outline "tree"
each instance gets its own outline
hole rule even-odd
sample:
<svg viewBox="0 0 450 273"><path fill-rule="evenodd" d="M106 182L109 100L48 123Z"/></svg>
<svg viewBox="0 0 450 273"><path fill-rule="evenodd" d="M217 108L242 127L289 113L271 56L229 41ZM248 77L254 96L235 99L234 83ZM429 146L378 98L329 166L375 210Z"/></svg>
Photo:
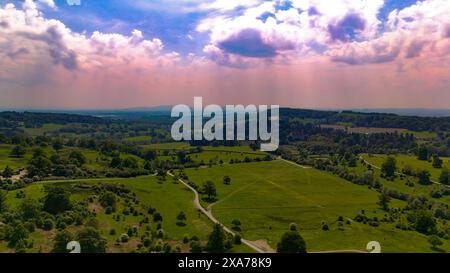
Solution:
<svg viewBox="0 0 450 273"><path fill-rule="evenodd" d="M231 178L229 176L225 176L223 179L223 183L226 185L230 185L231 183Z"/></svg>
<svg viewBox="0 0 450 273"><path fill-rule="evenodd" d="M388 157L382 165L381 168L382 173L386 176L384 177L393 177L395 176L395 172L397 168L396 165L396 161L394 157Z"/></svg>
<svg viewBox="0 0 450 273"><path fill-rule="evenodd" d="M77 234L76 239L80 244L82 253L105 253L106 249L107 241L103 238L101 236L98 230L92 227L87 227L80 230Z"/></svg>
<svg viewBox="0 0 450 273"><path fill-rule="evenodd" d="M416 219L415 220L414 222L416 231L417 231L424 234L433 234L436 230L436 223L434 218L432 214L426 211L418 211L412 216Z"/></svg>
<svg viewBox="0 0 450 273"><path fill-rule="evenodd" d="M146 151L143 157L146 161L152 161L156 159L157 158L157 154L156 151L152 150L147 150L149 151Z"/></svg>
<svg viewBox="0 0 450 273"><path fill-rule="evenodd" d="M438 236L435 235L431 235L428 239L428 241L432 246L433 249L435 249L439 246L443 245L443 243Z"/></svg>
<svg viewBox="0 0 450 273"><path fill-rule="evenodd" d="M37 156L32 158L29 162L28 171L28 175L29 177L38 176L47 177L51 170L52 163L49 159L43 156Z"/></svg>
<svg viewBox="0 0 450 273"><path fill-rule="evenodd" d="M35 219L39 217L40 212L42 208L41 204L37 201L33 199L29 198L28 198L24 200L20 204L18 209L21 216L24 220Z"/></svg>
<svg viewBox="0 0 450 273"><path fill-rule="evenodd" d="M13 169L8 166L6 166L2 174L3 177L6 178L11 178L14 174L14 173Z"/></svg>
<svg viewBox="0 0 450 273"><path fill-rule="evenodd" d="M134 169L139 169L138 162L135 158L131 157L126 157L126 158L122 160L122 167L125 168Z"/></svg>
<svg viewBox="0 0 450 273"><path fill-rule="evenodd" d="M431 184L430 176L431 176L430 172L427 170L420 170L417 175L419 180L419 183L423 185L427 185Z"/></svg>
<svg viewBox="0 0 450 273"><path fill-rule="evenodd" d="M6 191L0 190L0 213L4 212L5 210L6 212L7 207L6 203L7 193Z"/></svg>
<svg viewBox="0 0 450 273"><path fill-rule="evenodd" d="M177 216L177 220L182 221L188 220L187 219L186 214L184 212L180 212Z"/></svg>
<svg viewBox="0 0 450 273"><path fill-rule="evenodd" d="M426 146L422 145L421 145L418 150L418 157L417 155L418 160L420 160L427 161L428 159L428 150Z"/></svg>
<svg viewBox="0 0 450 273"><path fill-rule="evenodd" d="M296 231L294 231L290 230L283 234L283 235L280 242L278 243L277 248L277 252L280 253L306 253L306 243L300 234Z"/></svg>
<svg viewBox="0 0 450 273"><path fill-rule="evenodd" d="M213 230L209 237L209 239L207 245L207 250L212 253L223 253L225 250L224 242L226 238L226 235L224 231L222 226L219 224L215 224L213 228Z"/></svg>
<svg viewBox="0 0 450 273"><path fill-rule="evenodd" d="M63 231L58 231L53 241L53 248L52 252L55 253L66 253L68 252L67 248L67 244L72 241L73 241L74 237L74 235L70 232L66 230L61 230Z"/></svg>
<svg viewBox="0 0 450 273"><path fill-rule="evenodd" d="M240 231L241 229L241 221L237 219L234 219L232 222L233 227L232 228L233 230Z"/></svg>
<svg viewBox="0 0 450 273"><path fill-rule="evenodd" d="M52 146L54 150L58 152L60 150L63 148L63 143L61 139L56 139L52 142Z"/></svg>
<svg viewBox="0 0 450 273"><path fill-rule="evenodd" d="M435 168L442 168L443 161L440 159L438 155L434 155L433 157L433 161L432 166Z"/></svg>
<svg viewBox="0 0 450 273"><path fill-rule="evenodd" d="M450 173L448 169L446 168L444 169L443 169L441 173L439 178L439 182L446 185L450 185Z"/></svg>
<svg viewBox="0 0 450 273"><path fill-rule="evenodd" d="M113 168L120 168L122 163L122 161L120 157L118 156L114 156L116 157L113 157L110 163L110 167Z"/></svg>
<svg viewBox="0 0 450 273"><path fill-rule="evenodd" d="M183 164L187 162L187 158L186 153L185 151L180 151L177 153L178 163Z"/></svg>
<svg viewBox="0 0 450 273"><path fill-rule="evenodd" d="M32 157L34 159L40 157L46 157L46 155L43 149L41 148L37 148L35 149L34 149Z"/></svg>
<svg viewBox="0 0 450 273"><path fill-rule="evenodd" d="M70 209L71 207L70 194L65 188L56 186L51 186L46 188L46 195L44 199L44 210L52 214L57 214L65 211Z"/></svg>
<svg viewBox="0 0 450 273"><path fill-rule="evenodd" d="M207 195L208 200L210 200L210 201L217 196L217 193L215 185L212 181L207 181L203 184L202 188L202 192Z"/></svg>
<svg viewBox="0 0 450 273"><path fill-rule="evenodd" d="M113 209L116 205L116 196L114 193L110 192L106 192L102 194L101 193L100 199L99 197L100 203L104 208L108 207L112 207Z"/></svg>
<svg viewBox="0 0 450 273"><path fill-rule="evenodd" d="M19 158L23 158L26 153L26 151L24 147L20 145L18 145L14 147L11 151L10 156L13 157Z"/></svg>
<svg viewBox="0 0 450 273"><path fill-rule="evenodd" d="M69 160L74 164L79 167L80 167L86 163L86 158L80 151L74 150L69 155Z"/></svg>
<svg viewBox="0 0 450 273"><path fill-rule="evenodd" d="M380 205L383 210L388 211L389 209L389 204L391 200L391 198L384 192L383 192L378 195L379 200L377 204Z"/></svg>
<svg viewBox="0 0 450 273"><path fill-rule="evenodd" d="M159 212L155 212L153 215L153 221L156 222L161 222L163 221L163 217L162 216Z"/></svg>
<svg viewBox="0 0 450 273"><path fill-rule="evenodd" d="M17 247L22 243L28 238L29 234L28 230L20 223L19 222L15 222L10 226L6 229L5 236L5 238L8 242L8 246L11 247Z"/></svg>

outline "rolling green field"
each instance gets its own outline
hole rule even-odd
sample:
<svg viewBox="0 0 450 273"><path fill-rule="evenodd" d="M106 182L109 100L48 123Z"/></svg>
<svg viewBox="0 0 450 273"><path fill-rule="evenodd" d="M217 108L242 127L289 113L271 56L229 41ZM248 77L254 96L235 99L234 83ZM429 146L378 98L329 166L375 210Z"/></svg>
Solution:
<svg viewBox="0 0 450 273"><path fill-rule="evenodd" d="M212 205L212 212L223 224L230 226L233 219L239 219L242 223L242 234L244 238L255 241L264 240L274 249L282 234L287 230L290 223L296 223L308 246L308 251L342 250L349 249L364 250L367 243L374 240L381 243L383 252L431 252L427 237L416 232L396 229L392 224L383 223L378 227L373 227L353 221L345 225L343 231L337 229L337 220L340 215L345 219L353 219L361 210L365 210L366 214L380 218L384 217L384 213L379 208L377 204L377 192L362 186L358 186L329 174L313 169L306 169L281 161L218 166L210 168L194 170L186 170L189 180L199 185L208 180L215 182L218 194L218 201ZM230 176L232 180L231 185L223 185L221 178L226 175ZM391 207L404 207L404 202L395 200L391 202ZM322 231L321 227L324 220L330 227L330 231ZM450 250L450 244L446 241L442 248ZM209 205L203 200L204 206ZM416 243L410 245L411 240Z"/></svg>
<svg viewBox="0 0 450 273"><path fill-rule="evenodd" d="M141 177L129 179L105 179L59 182L43 182L32 185L22 190L28 198L38 199L44 196L44 185L50 183L71 187L76 184L83 184L92 185L100 183L118 183L124 185L137 195L140 204L135 206L137 210L144 206L151 206L161 213L163 217L162 227L167 237L166 240L175 244L180 244L184 236L191 236L196 235L203 241L207 239L207 235L211 230L212 223L203 215L197 212L193 204L193 193L191 192L181 184L175 183L170 179L161 183L154 177ZM113 219L111 215L106 215L102 207L96 203L91 203L88 208L96 211L99 224L99 229L101 233L108 241L108 252L128 252L135 249L137 244L137 239L131 240L127 245L116 246L115 241L122 233L126 233L129 227L139 227L139 234L143 233L143 228L138 225L143 216L126 216L125 219L118 222ZM50 251L52 246L52 241L55 231L47 232L38 230L30 236L34 241L34 248L30 251L35 252L40 249L43 251ZM10 208L14 208L18 206L22 199L17 199L16 196L17 191L10 191L7 197L7 203ZM93 193L88 191L81 191L72 194L71 198L74 200L82 200L88 198ZM182 210L187 216L186 226L180 226L176 225L176 217ZM117 231L117 235L109 235L109 230L113 228ZM0 244L0 251L5 250L5 244ZM119 204L117 211L119 211L123 208L123 204ZM150 222L150 226L154 229L154 224ZM185 248L189 248L186 244Z"/></svg>
<svg viewBox="0 0 450 273"><path fill-rule="evenodd" d="M428 170L431 175L431 179L434 181L438 181L441 173L442 169L434 168L433 169L432 162L418 160L415 156L405 155L395 155L397 166L399 172L407 165L411 166L415 170ZM373 155L369 156L367 155L363 155L363 158L367 161L372 164L380 167L389 155ZM446 157L442 157L441 159L443 162L443 168L450 169L450 158Z"/></svg>

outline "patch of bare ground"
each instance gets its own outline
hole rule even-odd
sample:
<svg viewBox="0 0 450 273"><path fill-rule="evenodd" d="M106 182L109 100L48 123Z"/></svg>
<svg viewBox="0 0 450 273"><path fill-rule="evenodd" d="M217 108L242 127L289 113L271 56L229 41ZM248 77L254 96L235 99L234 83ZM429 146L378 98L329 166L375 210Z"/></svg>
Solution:
<svg viewBox="0 0 450 273"><path fill-rule="evenodd" d="M262 250L267 253L275 253L276 251L270 246L266 240L258 240L256 241L249 241L249 242Z"/></svg>
<svg viewBox="0 0 450 273"><path fill-rule="evenodd" d="M100 205L102 204L96 203L89 203L88 208L94 212L97 213L102 213L104 212L104 208Z"/></svg>

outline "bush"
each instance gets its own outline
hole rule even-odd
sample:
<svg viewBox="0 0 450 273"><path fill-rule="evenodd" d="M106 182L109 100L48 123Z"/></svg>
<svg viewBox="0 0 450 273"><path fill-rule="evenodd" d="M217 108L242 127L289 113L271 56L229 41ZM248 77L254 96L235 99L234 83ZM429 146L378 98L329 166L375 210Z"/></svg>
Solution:
<svg viewBox="0 0 450 273"><path fill-rule="evenodd" d="M163 220L163 219L162 215L158 212L157 212L153 214L153 221L156 222L162 222Z"/></svg>
<svg viewBox="0 0 450 273"><path fill-rule="evenodd" d="M53 220L52 220L48 218L44 220L42 224L42 228L45 230L49 231L53 229L54 225L54 224Z"/></svg>
<svg viewBox="0 0 450 273"><path fill-rule="evenodd" d="M192 241L190 245L190 252L193 253L201 253L203 251L203 247L201 245L198 241Z"/></svg>
<svg viewBox="0 0 450 273"><path fill-rule="evenodd" d="M125 243L127 243L129 240L129 235L127 234L122 234L120 237L120 242Z"/></svg>
<svg viewBox="0 0 450 273"><path fill-rule="evenodd" d="M289 227L290 230L293 231L297 231L297 225L295 223L291 223Z"/></svg>
<svg viewBox="0 0 450 273"><path fill-rule="evenodd" d="M27 232L33 233L35 230L35 224L32 222L26 222L24 225L24 227L29 231Z"/></svg>
<svg viewBox="0 0 450 273"><path fill-rule="evenodd" d="M107 207L105 210L105 214L109 215L113 213L114 211L113 207Z"/></svg>
<svg viewBox="0 0 450 273"><path fill-rule="evenodd" d="M163 238L165 234L163 229L158 229L156 233L157 237L159 238Z"/></svg>
<svg viewBox="0 0 450 273"><path fill-rule="evenodd" d="M242 243L241 239L242 241L242 239L240 235L238 234L236 234L233 238L233 243L236 245L241 245Z"/></svg>
<svg viewBox="0 0 450 273"><path fill-rule="evenodd" d="M116 231L113 227L111 230L110 228L109 235L116 235Z"/></svg>
<svg viewBox="0 0 450 273"><path fill-rule="evenodd" d="M105 239L101 237L99 231L94 228L90 227L86 227L78 232L76 240L80 243L83 253L105 253L107 243Z"/></svg>
<svg viewBox="0 0 450 273"><path fill-rule="evenodd" d="M278 243L277 248L277 252L280 253L306 253L306 244L304 240L301 236L297 231L287 231L282 237L280 242Z"/></svg>

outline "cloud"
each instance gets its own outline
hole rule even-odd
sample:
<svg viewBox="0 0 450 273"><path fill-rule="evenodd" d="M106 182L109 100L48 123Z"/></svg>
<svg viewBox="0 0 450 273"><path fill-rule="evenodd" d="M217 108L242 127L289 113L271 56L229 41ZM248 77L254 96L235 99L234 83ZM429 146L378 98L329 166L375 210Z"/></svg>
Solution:
<svg viewBox="0 0 450 273"><path fill-rule="evenodd" d="M97 24L91 34L76 32L62 21L46 17L47 7L28 0L21 7L10 4L0 6L0 106L12 106L105 108L187 103L199 95L216 104L270 104L277 103L288 106L319 107L447 107L450 100L448 70L450 55L450 43L449 1L427 0L400 10L393 10L382 23L377 16L384 1L345 0L323 1L316 0L286 1L254 1L244 6L237 2L203 6L215 2L210 0L195 4L190 0L188 6L207 15L195 26L198 33L189 32L190 38L180 34L179 43L193 43L201 53L184 55L169 51L161 39L144 34L141 30L129 28L123 33ZM149 3L148 9L157 2L138 1L142 4ZM175 26L163 24L168 33ZM170 1L170 6L177 6L175 1Z"/></svg>
<svg viewBox="0 0 450 273"><path fill-rule="evenodd" d="M242 62L244 67L261 64L286 62L318 56L327 56L333 61L354 65L391 62L403 58L413 59L433 53L431 48L438 46L440 55L447 51L444 41L450 35L448 14L450 14L450 2L445 0L425 0L400 10L392 10L384 22L380 21L379 14L386 3L382 0L363 0L359 1L341 0L330 1L308 0L295 0L282 4L278 1L253 1L245 6L239 6L234 0L225 5L222 1L211 2L208 6L221 6L217 10L198 24L197 31L209 34L209 44L203 49L212 59L223 65L229 65L231 60ZM247 58L260 58L259 62ZM239 66L236 62L232 66Z"/></svg>
<svg viewBox="0 0 450 273"><path fill-rule="evenodd" d="M161 40L155 38L151 40L146 40L140 30L133 30L130 36L114 33L102 33L98 31L89 36L72 31L58 20L46 19L33 1L28 0L23 3L22 9L16 8L12 3L0 8L0 21L3 26L0 30L0 54L11 57L27 57L29 61L40 62L44 65L59 65L68 70L87 69L91 67L105 66L111 63L122 63L139 65L142 63L158 65L172 62L177 59L172 53L166 54L162 52L164 46ZM44 64L48 60L52 63ZM14 50L20 46L20 50Z"/></svg>
<svg viewBox="0 0 450 273"><path fill-rule="evenodd" d="M24 31L19 31L15 34L31 41L39 41L43 42L47 44L47 48L49 55L52 59L54 64L57 65L62 64L66 69L71 70L78 68L77 57L75 51L68 48L63 39L63 28L59 28L55 25L51 25L42 33L38 34L30 32Z"/></svg>
<svg viewBox="0 0 450 273"><path fill-rule="evenodd" d="M332 40L337 40L345 42L349 41L360 31L364 31L366 23L358 14L348 14L341 20L335 25L330 24L328 28L330 35Z"/></svg>
<svg viewBox="0 0 450 273"><path fill-rule="evenodd" d="M411 59L423 56L442 56L447 54L450 50L450 40L445 36L450 10L450 2L445 0L430 0L423 1L401 10L394 10L389 14L385 32L381 33L377 38L364 41L359 41L340 46L333 46L326 53L335 61L354 65L389 62L402 59Z"/></svg>
<svg viewBox="0 0 450 273"><path fill-rule="evenodd" d="M51 8L56 8L56 4L55 4L54 0L39 0L37 1L46 5Z"/></svg>
<svg viewBox="0 0 450 273"><path fill-rule="evenodd" d="M249 29L244 29L237 33L220 42L219 45L220 48L230 53L244 56L249 57L272 57L276 55L276 48L272 45L267 43L263 40L260 32L254 29L248 28Z"/></svg>

